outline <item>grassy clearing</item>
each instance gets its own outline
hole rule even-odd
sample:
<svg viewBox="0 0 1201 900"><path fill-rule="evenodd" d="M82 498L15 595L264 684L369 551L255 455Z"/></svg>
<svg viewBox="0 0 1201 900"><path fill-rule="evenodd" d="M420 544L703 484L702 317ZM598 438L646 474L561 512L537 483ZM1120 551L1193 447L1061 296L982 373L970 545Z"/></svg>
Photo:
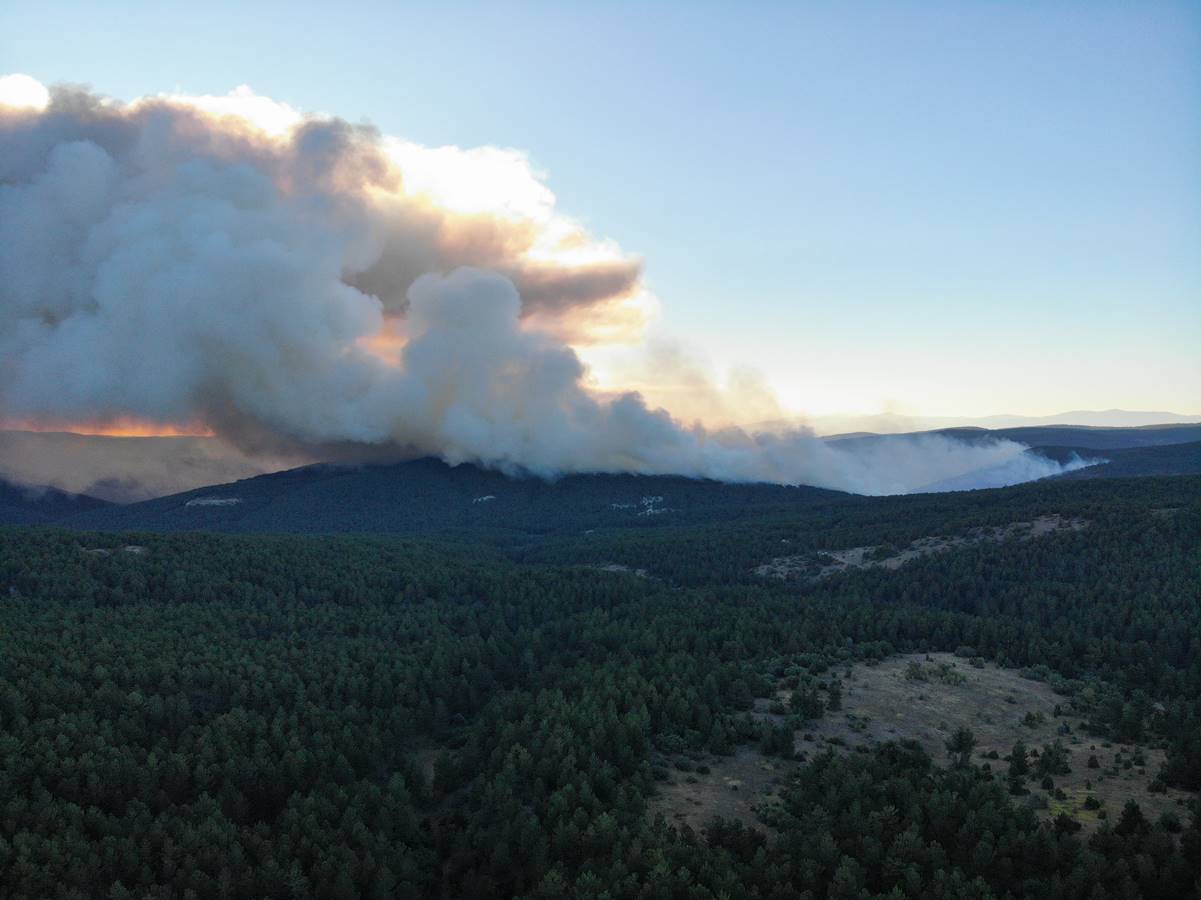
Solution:
<svg viewBox="0 0 1201 900"><path fill-rule="evenodd" d="M1028 793L1015 799L1035 807L1041 816L1054 817L1063 811L1090 830L1109 817L1117 817L1127 800L1134 799L1152 821L1171 809L1182 815L1187 792L1152 793L1148 788L1165 759L1160 747L1110 743L1085 733L1084 720L1048 684L1027 678L1015 670L980 661L973 663L948 653L901 655L873 665L859 665L831 673L843 682L842 708L797 730L794 744L801 760L831 748L841 753L891 740L916 740L938 763L947 763L946 741L961 725L970 728L978 741L972 760L1005 779L1012 746L1020 740L1027 746L1033 766L1044 747L1059 740L1066 751L1070 772L1053 776L1049 791L1033 773L1027 780ZM767 757L754 748L741 747L733 757L712 757L706 760L707 774L675 772L651 803L651 813L663 812L668 819L698 828L717 815L755 824L756 810L776 799L795 763ZM772 710L771 700L759 700L754 717L779 723L786 717ZM786 706L791 693L781 688L776 698ZM1090 797L1100 806L1096 810L1085 806ZM1097 768L1089 767L1090 756L1097 758Z"/></svg>

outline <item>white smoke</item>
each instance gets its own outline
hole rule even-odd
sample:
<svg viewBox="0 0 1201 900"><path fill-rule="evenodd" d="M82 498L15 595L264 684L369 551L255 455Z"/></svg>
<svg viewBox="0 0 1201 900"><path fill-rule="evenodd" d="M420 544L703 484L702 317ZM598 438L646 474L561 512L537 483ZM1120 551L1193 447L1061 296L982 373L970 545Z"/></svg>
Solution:
<svg viewBox="0 0 1201 900"><path fill-rule="evenodd" d="M1017 482L1064 471L1012 442L969 445L935 435L842 449L804 432L765 436L684 426L634 393L605 397L588 390L585 368L570 344L638 333L649 309L638 263L553 212L553 198L527 170L510 204L492 177L469 191L472 173L503 171L513 158L486 152L427 150L333 120L304 117L276 104L271 134L207 97L116 104L76 90L58 90L46 106L0 107L0 420L65 422L130 416L157 422L201 422L243 449L353 458L374 450L399 455L433 454L447 460L548 476L571 472L675 473L728 480L803 483L873 494L906 492L989 469ZM439 189L430 175L429 153L450 160L451 186ZM233 112L259 100L245 93L230 100Z"/></svg>

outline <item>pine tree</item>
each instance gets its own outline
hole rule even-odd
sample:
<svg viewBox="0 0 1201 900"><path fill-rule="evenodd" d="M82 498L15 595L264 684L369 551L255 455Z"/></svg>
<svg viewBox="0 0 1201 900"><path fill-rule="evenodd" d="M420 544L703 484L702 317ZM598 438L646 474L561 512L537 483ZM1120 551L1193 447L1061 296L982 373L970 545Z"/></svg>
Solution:
<svg viewBox="0 0 1201 900"><path fill-rule="evenodd" d="M1008 779L1010 794L1019 795L1026 793L1025 786L1025 778L1029 773L1030 769L1027 751L1024 743L1020 741L1014 744L1011 752L1008 770Z"/></svg>
<svg viewBox="0 0 1201 900"><path fill-rule="evenodd" d="M963 768L968 766L973 751L977 742L974 733L967 726L960 726L945 743L948 754L952 759L954 767Z"/></svg>
<svg viewBox="0 0 1201 900"><path fill-rule="evenodd" d="M840 711L842 708L842 683L837 679L833 679L830 683L827 693L826 709L829 711Z"/></svg>

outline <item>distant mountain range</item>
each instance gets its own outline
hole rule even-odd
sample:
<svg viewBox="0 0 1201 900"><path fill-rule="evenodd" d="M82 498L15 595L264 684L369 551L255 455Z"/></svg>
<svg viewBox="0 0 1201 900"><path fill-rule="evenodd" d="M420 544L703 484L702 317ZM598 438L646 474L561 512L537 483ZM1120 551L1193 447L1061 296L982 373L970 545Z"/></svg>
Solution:
<svg viewBox="0 0 1201 900"><path fill-rule="evenodd" d="M1090 450L1104 450L1167 445L1201 441L1201 424L1161 425L1131 427L1064 426L1027 426L987 429L978 427L961 427L937 429L932 432L914 432L906 434L931 433L940 434L969 443L1006 439L1027 445L1033 449L1044 447L1066 447ZM885 434L857 433L829 437L825 439L842 445L866 443L894 439L905 434Z"/></svg>
<svg viewBox="0 0 1201 900"><path fill-rule="evenodd" d="M1127 428L1144 426L1201 423L1201 414L1183 414L1161 411L1135 411L1112 409L1103 411L1077 410L1044 416L998 415L970 417L909 416L886 413L862 416L821 416L809 418L806 423L820 435L840 436L858 433L890 434L970 427L1000 429L1040 426L1078 426ZM789 423L775 422L770 424L777 428Z"/></svg>

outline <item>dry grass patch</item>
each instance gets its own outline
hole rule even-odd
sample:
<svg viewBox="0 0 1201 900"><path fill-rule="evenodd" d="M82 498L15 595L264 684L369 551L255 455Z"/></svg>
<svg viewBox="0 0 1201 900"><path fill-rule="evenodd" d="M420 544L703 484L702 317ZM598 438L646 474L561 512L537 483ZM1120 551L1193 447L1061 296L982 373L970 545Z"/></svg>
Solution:
<svg viewBox="0 0 1201 900"><path fill-rule="evenodd" d="M795 750L803 760L823 751L850 752L889 741L915 740L940 766L949 763L945 742L961 725L970 728L977 740L972 762L990 767L1000 781L1006 779L1009 752L1018 740L1027 745L1032 770L1042 749L1059 739L1066 752L1071 772L1053 776L1054 788L1045 791L1033 773L1026 779L1029 793L1014 800L1028 803L1047 819L1064 812L1090 831L1107 818L1115 822L1127 800L1135 800L1151 822L1169 810L1183 817L1190 794L1179 789L1155 794L1147 789L1165 761L1163 748L1106 742L1085 732L1083 719L1049 685L987 662L972 662L949 653L901 655L875 664L860 664L830 672L842 682L842 709L807 724L795 734ZM701 763L708 772L670 770L670 778L649 802L650 816L662 812L669 821L699 829L718 816L765 828L758 811L776 801L799 763L766 756L755 747L742 745L731 757L710 756ZM770 711L771 700L759 699L751 716L780 725L788 717ZM780 689L776 698L786 706L791 692ZM1091 756L1097 756L1098 768L1088 767Z"/></svg>
<svg viewBox="0 0 1201 900"><path fill-rule="evenodd" d="M757 576L789 580L814 581L852 569L882 568L894 570L917 558L985 542L998 542L1010 539L1023 540L1037 539L1063 530L1076 531L1086 528L1089 523L1082 518L1068 518L1055 514L1007 525L975 528L960 536L932 536L921 538L900 549L887 545L873 545L775 558L753 570Z"/></svg>
<svg viewBox="0 0 1201 900"><path fill-rule="evenodd" d="M649 800L648 813L653 817L661 812L672 824L686 824L698 831L715 818L740 821L747 825L765 828L758 814L758 810L778 799L779 792L797 763L765 756L756 748L742 745L729 757L712 757L702 764L709 769L708 773L672 771L669 782L659 784L657 794Z"/></svg>
<svg viewBox="0 0 1201 900"><path fill-rule="evenodd" d="M1047 801L1043 816L1067 812L1087 827L1101 821L1097 811L1084 809L1084 802L1092 795L1115 821L1126 801L1133 798L1152 822L1167 810L1179 810L1190 794L1177 790L1154 794L1147 789L1164 762L1162 748L1108 743L1085 732L1083 719L1070 709L1068 699L1055 693L1051 687L990 663L974 664L948 653L898 656L874 665L859 665L839 673L843 683L842 712L832 712L807 726L798 737L797 750L811 752L829 747L851 747L893 740L916 740L940 765L947 762L946 740L962 725L971 729L978 741L973 762L988 766L1002 779L1008 769L1006 758L1017 741L1023 742L1029 751L1037 751L1059 739L1067 752L1071 773L1053 776L1054 786L1064 794L1062 799L1040 787L1040 778L1028 777L1026 802ZM1100 768L1089 768L1088 761L1095 754Z"/></svg>

